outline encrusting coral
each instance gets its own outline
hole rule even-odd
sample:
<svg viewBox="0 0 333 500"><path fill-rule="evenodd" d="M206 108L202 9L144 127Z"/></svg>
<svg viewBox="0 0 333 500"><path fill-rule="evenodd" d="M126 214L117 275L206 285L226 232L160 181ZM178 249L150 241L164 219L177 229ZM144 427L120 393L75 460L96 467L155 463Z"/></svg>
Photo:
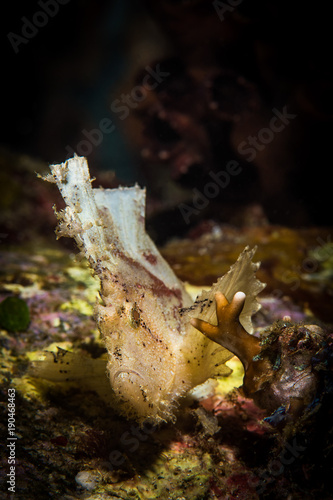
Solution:
<svg viewBox="0 0 333 500"><path fill-rule="evenodd" d="M180 398L195 387L206 382L208 378L226 375L232 372L224 363L233 356L228 349L218 347L191 325L190 318L196 316L204 321L214 322L216 318L215 307L215 294L220 291L230 300L236 292L242 291L246 296L239 320L247 331L252 332L251 315L260 308L255 296L265 287L254 275L259 265L252 262L254 250L245 249L227 274L218 280L209 292L203 292L194 303L145 231L144 226L145 191L138 187L113 189L92 189L86 158L76 156L63 164L50 166L52 174L45 179L57 184L67 206L64 210L58 213L59 224L57 235L73 237L101 284L100 294L101 300L96 306L96 319L108 356L106 369L112 388L106 398L126 416L135 418L141 422L147 418L155 421L175 419L174 412ZM62 375L65 381L70 375L80 377L76 370L80 363L74 363L75 353L70 353L66 370L56 364L52 355L50 361L57 373L52 376L52 369L45 369L45 354L40 363L34 362L32 374L59 381ZM97 378L97 368L92 371ZM105 376L102 369L100 380ZM73 363L76 369L70 370Z"/></svg>

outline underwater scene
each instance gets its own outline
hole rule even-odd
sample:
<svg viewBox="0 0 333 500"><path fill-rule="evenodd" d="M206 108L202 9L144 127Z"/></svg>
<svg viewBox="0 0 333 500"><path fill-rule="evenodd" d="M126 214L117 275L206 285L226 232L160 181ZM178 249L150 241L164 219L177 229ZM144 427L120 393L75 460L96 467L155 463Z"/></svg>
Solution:
<svg viewBox="0 0 333 500"><path fill-rule="evenodd" d="M331 163L333 77L330 72L332 36L327 6L305 8L303 2L226 0L100 0L38 0L9 5L2 24L3 72L2 130L0 140L0 340L1 449L0 498L14 500L54 499L77 500L332 500L333 440L333 236Z"/></svg>

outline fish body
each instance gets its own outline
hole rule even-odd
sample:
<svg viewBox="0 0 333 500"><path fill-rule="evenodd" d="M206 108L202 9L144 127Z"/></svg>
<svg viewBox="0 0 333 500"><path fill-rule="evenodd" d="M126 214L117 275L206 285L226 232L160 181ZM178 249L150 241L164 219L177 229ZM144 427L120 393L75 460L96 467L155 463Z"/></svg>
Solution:
<svg viewBox="0 0 333 500"><path fill-rule="evenodd" d="M96 319L107 354L106 373L110 382L110 402L124 415L142 421L149 419L156 422L163 420L174 420L175 409L181 397L210 378L229 374L230 370L224 363L233 356L229 351L213 342L191 325L190 319L196 317L214 324L216 317L215 293L222 292L230 299L238 290L246 293L246 300L240 320L249 333L252 329L251 316L259 307L255 297L264 286L254 277L258 265L252 262L254 250L245 249L235 264L226 275L219 279L209 292L203 292L194 302L145 231L145 190L138 187L111 189L92 189L86 158L75 156L63 164L51 166L51 174L44 179L56 183L66 203L66 208L57 213L59 223L56 235L73 237L90 266L100 280L100 299L96 305Z"/></svg>

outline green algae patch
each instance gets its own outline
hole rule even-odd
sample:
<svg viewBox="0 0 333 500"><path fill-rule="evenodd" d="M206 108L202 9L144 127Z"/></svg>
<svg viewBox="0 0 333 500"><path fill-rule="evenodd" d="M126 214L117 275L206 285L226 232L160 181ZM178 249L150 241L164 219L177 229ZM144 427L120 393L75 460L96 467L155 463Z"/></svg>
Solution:
<svg viewBox="0 0 333 500"><path fill-rule="evenodd" d="M28 307L25 301L17 297L8 297L0 303L0 327L10 332L24 331L28 328L30 321L30 312Z"/></svg>

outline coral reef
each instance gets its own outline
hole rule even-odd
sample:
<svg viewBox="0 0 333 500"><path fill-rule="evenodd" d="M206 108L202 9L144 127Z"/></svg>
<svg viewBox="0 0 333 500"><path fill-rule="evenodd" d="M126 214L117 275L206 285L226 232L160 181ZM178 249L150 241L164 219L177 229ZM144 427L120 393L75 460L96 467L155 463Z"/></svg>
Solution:
<svg viewBox="0 0 333 500"><path fill-rule="evenodd" d="M330 93L332 82L327 73L327 57L308 57L309 53L323 54L330 44L325 38L329 30L321 28L325 20L322 12L314 17L304 11L299 4L272 1L246 5L242 2L236 5L203 0L180 2L146 0L150 13L164 38L164 44L152 34L151 46L161 48L163 53L150 50L150 65L159 64L166 77L148 96L133 104L133 112L120 124L141 155L141 165L158 204L163 199L172 207L183 201L190 202L194 189L211 181L210 174L219 172L231 160L237 160L241 167L241 173L234 182L230 182L200 214L200 220L210 217L227 222L240 205L257 202L263 205L271 223L289 224L330 224L329 209L330 189L322 181L322 175L313 175L313 164L324 164L331 154L329 148ZM131 67L132 80L129 85L127 74L121 83L121 89L130 92L130 86L141 85L145 64ZM286 112L293 119L279 122L278 132L274 134L270 126L276 118L273 110ZM168 216L181 235L183 229L177 211L169 209ZM309 25L318 31L317 39L309 44L307 31ZM296 43L291 35L294 26L297 26L300 43ZM286 36L281 37L281 26L286 26ZM313 196L313 192L321 192L323 196ZM313 51L313 43L318 44L317 51Z"/></svg>
<svg viewBox="0 0 333 500"><path fill-rule="evenodd" d="M7 389L15 388L17 404L16 427L17 442L16 493L29 500L34 498L97 499L114 497L124 498L175 500L182 497L198 500L204 498L282 499L289 495L296 499L321 497L328 500L331 496L330 482L332 462L332 408L327 395L318 391L318 404L309 409L307 421L298 420L298 429L288 441L275 433L273 425L263 420L268 414L238 392L230 392L230 387L240 385L242 376L233 358L228 363L234 370L231 376L220 380L213 396L189 407L181 406L177 412L177 423L140 428L136 422L126 420L104 403L103 399L81 378L77 384L61 384L27 377L26 370L31 359L38 360L41 351L56 351L57 345L69 352L80 352L81 367L90 359L97 359L106 355L92 316L99 281L91 276L88 266L83 262L74 262L72 253L58 245L44 244L35 249L0 246L1 277L0 300L15 295L25 300L30 310L31 322L24 332L1 331L1 441L3 447L7 437L6 421ZM308 324L316 322L310 310L285 297L277 297L266 293L260 300L262 308L255 316L255 330L271 332L298 331L292 324L283 322L271 327L277 316L289 316L302 319ZM211 270L202 254L203 283L215 274L215 262L211 260ZM194 248L186 254L183 242L179 242L179 254L173 254L173 260L189 262ZM6 490L7 450L2 448L1 489ZM235 252L225 248L226 262L232 261ZM271 254L259 248L264 264ZM242 232L235 233L234 246L242 239ZM204 417L196 410L205 408L209 425ZM322 370L326 366L317 358L316 366ZM187 265L178 269L180 274L187 272Z"/></svg>
<svg viewBox="0 0 333 500"><path fill-rule="evenodd" d="M216 294L217 326L195 318L190 322L206 336L229 350L239 357L245 370L242 390L245 396L253 399L258 406L273 414L265 419L278 428L290 423L299 425L299 419L305 422L312 410L324 398L329 394L333 385L333 337L317 325L295 324L290 323L290 318L273 325L268 330L262 333L260 339L248 334L241 324L238 319L244 306L245 296L242 292L237 292L230 303L222 293Z"/></svg>
<svg viewBox="0 0 333 500"><path fill-rule="evenodd" d="M207 220L205 224L199 225L189 233L187 237L180 240L174 239L167 243L161 250L162 254L183 281L187 281L197 285L208 285L218 277L226 272L246 244L252 247L257 246L256 258L260 261L261 265L257 272L258 278L266 284L265 292L275 299L275 306L280 300L290 297L295 305L300 305L303 310L310 308L312 313L323 321L333 323L333 313L331 305L333 294L332 263L332 228L302 228L295 230L291 228L266 224L247 225L239 229L229 224L217 224ZM288 316L290 307L285 308ZM272 321L279 318L275 316Z"/></svg>
<svg viewBox="0 0 333 500"><path fill-rule="evenodd" d="M35 180L33 203L39 205L30 207L28 220L17 214L0 231L10 235L0 240L0 303L10 297L20 298L28 305L30 320L23 331L0 328L0 413L1 452L0 495L7 499L7 476L9 472L7 441L8 397L15 389L16 483L15 496L29 500L55 498L86 500L121 498L176 500L183 497L195 500L238 499L264 500L292 498L296 500L319 498L331 500L332 442L331 324L332 320L331 295L332 286L330 230L321 228L295 230L270 225L242 228L207 223L180 240L174 240L160 250L179 278L192 284L185 288L194 298L202 290L192 285L209 285L226 272L246 245L258 246L256 256L262 263L256 275L268 284L258 299L262 307L253 318L254 335L262 341L262 354L277 369L270 374L279 373L279 351L288 354L284 362L295 361L289 373L308 373L300 359L303 354L321 381L315 397L299 418L288 423L288 413L281 409L272 415L233 388L241 385L243 374L241 363L234 357L226 363L234 372L229 376L218 379L213 395L200 399L186 398L176 411L177 423L147 424L140 428L137 422L126 419L104 402L103 394L92 391L93 377L57 383L45 379L28 377L28 367L43 356L64 361L75 352L82 372L90 370L95 359L106 362L106 351L93 318L94 305L100 284L96 277L92 277L87 263L74 260L73 248L65 238L55 243L53 231L44 231L47 224L55 225L50 211L43 221L39 216L45 209L45 199L52 204L52 185L46 197L39 196L38 185L43 192L48 184ZM328 344L316 351L322 330ZM25 228L23 237L10 225L15 222ZM205 320L217 325L217 317ZM31 160L33 170L41 168ZM33 213L39 214L35 226ZM231 302L234 293L226 298Z"/></svg>

